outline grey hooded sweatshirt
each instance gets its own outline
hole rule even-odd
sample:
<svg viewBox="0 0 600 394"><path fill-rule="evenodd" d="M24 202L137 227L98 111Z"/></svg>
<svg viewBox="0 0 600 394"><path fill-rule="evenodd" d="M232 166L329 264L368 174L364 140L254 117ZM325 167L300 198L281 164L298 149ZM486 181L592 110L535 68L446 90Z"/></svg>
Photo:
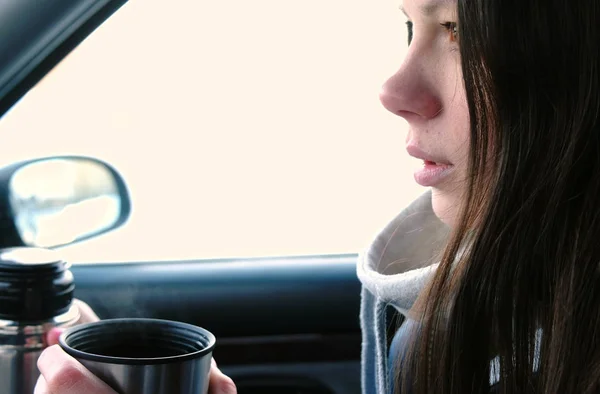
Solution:
<svg viewBox="0 0 600 394"><path fill-rule="evenodd" d="M358 257L357 274L362 283L361 304L362 352L362 394L388 394L392 392L390 372L392 363L388 361L387 330L386 311L390 305L406 317L426 282L431 279L438 265L437 259L448 238L449 230L434 214L431 203L431 192L427 192L414 201L378 234L368 249ZM499 381L499 361L497 357L490 362L490 385L494 388ZM539 369L539 346L542 333L539 329L536 334L534 372ZM396 341L399 347L403 346L402 335L397 335L391 347L394 348ZM392 357L397 358L403 349L392 349ZM416 323L409 318L403 326ZM402 326L397 334L402 334Z"/></svg>
<svg viewBox="0 0 600 394"><path fill-rule="evenodd" d="M426 192L405 209L377 235L370 247L358 257L357 274L363 286L361 296L362 358L362 394L390 394L388 359L386 309L391 305L400 313L406 316L424 285L434 272L438 264L435 260L446 241L449 230L434 214L431 204L431 192Z"/></svg>

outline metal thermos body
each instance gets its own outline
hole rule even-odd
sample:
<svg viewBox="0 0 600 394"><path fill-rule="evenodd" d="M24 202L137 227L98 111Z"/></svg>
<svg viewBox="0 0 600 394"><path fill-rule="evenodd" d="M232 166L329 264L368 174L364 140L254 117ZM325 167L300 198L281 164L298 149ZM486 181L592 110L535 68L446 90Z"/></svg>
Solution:
<svg viewBox="0 0 600 394"><path fill-rule="evenodd" d="M73 303L74 278L69 269L70 265L61 259L55 251L39 248L18 247L18 248L0 249L0 394L32 394L39 375L37 361L43 350L47 347L46 335L53 327L68 327L74 325L79 319L79 310Z"/></svg>

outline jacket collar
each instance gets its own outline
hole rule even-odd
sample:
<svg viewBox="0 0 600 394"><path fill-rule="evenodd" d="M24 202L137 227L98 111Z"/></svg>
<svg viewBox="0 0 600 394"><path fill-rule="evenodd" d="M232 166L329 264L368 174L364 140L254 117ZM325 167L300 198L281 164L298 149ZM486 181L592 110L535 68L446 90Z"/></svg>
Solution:
<svg viewBox="0 0 600 394"><path fill-rule="evenodd" d="M357 267L357 274L362 283L375 297L394 306L402 313L406 315L412 306L422 288L433 273L437 265L437 259L447 239L449 231L448 227L437 218L433 211L431 203L431 192L427 191L406 208L379 233L365 252L360 255Z"/></svg>

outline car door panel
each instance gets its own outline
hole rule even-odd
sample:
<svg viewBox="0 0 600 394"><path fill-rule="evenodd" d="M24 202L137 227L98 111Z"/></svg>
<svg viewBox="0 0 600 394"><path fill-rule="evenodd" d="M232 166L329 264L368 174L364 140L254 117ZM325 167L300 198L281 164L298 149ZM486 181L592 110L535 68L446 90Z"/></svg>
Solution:
<svg viewBox="0 0 600 394"><path fill-rule="evenodd" d="M87 302L102 318L147 317L184 321L207 328L218 337L214 355L223 371L236 381L240 394L270 393L287 394L358 394L360 390L360 338L359 319L360 287L355 270L356 254L305 257L142 262L130 263L74 264L72 268L76 285L75 296ZM0 44L0 88L0 117L99 25L123 4L126 0L102 0L41 3L33 0L6 3L12 11L3 13L5 29L11 39Z"/></svg>
<svg viewBox="0 0 600 394"><path fill-rule="evenodd" d="M239 394L267 394L271 393L284 394L331 394L340 393L357 394L361 393L360 378L360 363L356 361L340 361L338 362L321 363L275 364L270 364L250 366L236 366L222 367L223 371L235 381L238 388Z"/></svg>
<svg viewBox="0 0 600 394"><path fill-rule="evenodd" d="M136 317L148 317L184 321L207 328L217 336L218 340L214 355L222 369L236 381L242 393L358 393L360 389L359 369L360 349L359 309L360 285L356 276L356 255L336 255L329 256L255 259L202 260L198 261L96 264L74 265L72 269L76 282L76 297L86 301L103 318Z"/></svg>

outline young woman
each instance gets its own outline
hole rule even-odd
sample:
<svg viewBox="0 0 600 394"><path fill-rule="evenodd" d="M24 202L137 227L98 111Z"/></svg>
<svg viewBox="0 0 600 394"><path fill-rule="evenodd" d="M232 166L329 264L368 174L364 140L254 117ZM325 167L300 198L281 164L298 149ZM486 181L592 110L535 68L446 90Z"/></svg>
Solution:
<svg viewBox="0 0 600 394"><path fill-rule="evenodd" d="M432 188L389 224L359 260L358 275L364 285L361 318L364 333L363 356L363 391L368 394L409 393L600 393L600 3L594 0L404 0L403 9L408 19L409 51L399 70L385 84L380 97L385 108L409 121L410 129L407 140L407 153L423 161L423 168L414 175L417 182ZM42 373L38 393L71 394L112 394L57 347L48 348L38 364ZM404 316L404 322L388 347L386 314L391 305ZM211 392L236 393L231 381L214 369Z"/></svg>
<svg viewBox="0 0 600 394"><path fill-rule="evenodd" d="M456 393L600 393L600 62L600 3L589 0L458 0L458 4L445 0L406 0L403 7L407 15L410 40L408 54L400 70L383 86L382 103L392 112L409 121L408 153L424 161L423 169L415 174L416 181L431 188L431 196L425 195L389 225L364 256L357 269L363 284L364 374L365 392ZM408 318L391 344L389 369L386 364L385 305L389 302ZM448 226L448 234L436 218Z"/></svg>

